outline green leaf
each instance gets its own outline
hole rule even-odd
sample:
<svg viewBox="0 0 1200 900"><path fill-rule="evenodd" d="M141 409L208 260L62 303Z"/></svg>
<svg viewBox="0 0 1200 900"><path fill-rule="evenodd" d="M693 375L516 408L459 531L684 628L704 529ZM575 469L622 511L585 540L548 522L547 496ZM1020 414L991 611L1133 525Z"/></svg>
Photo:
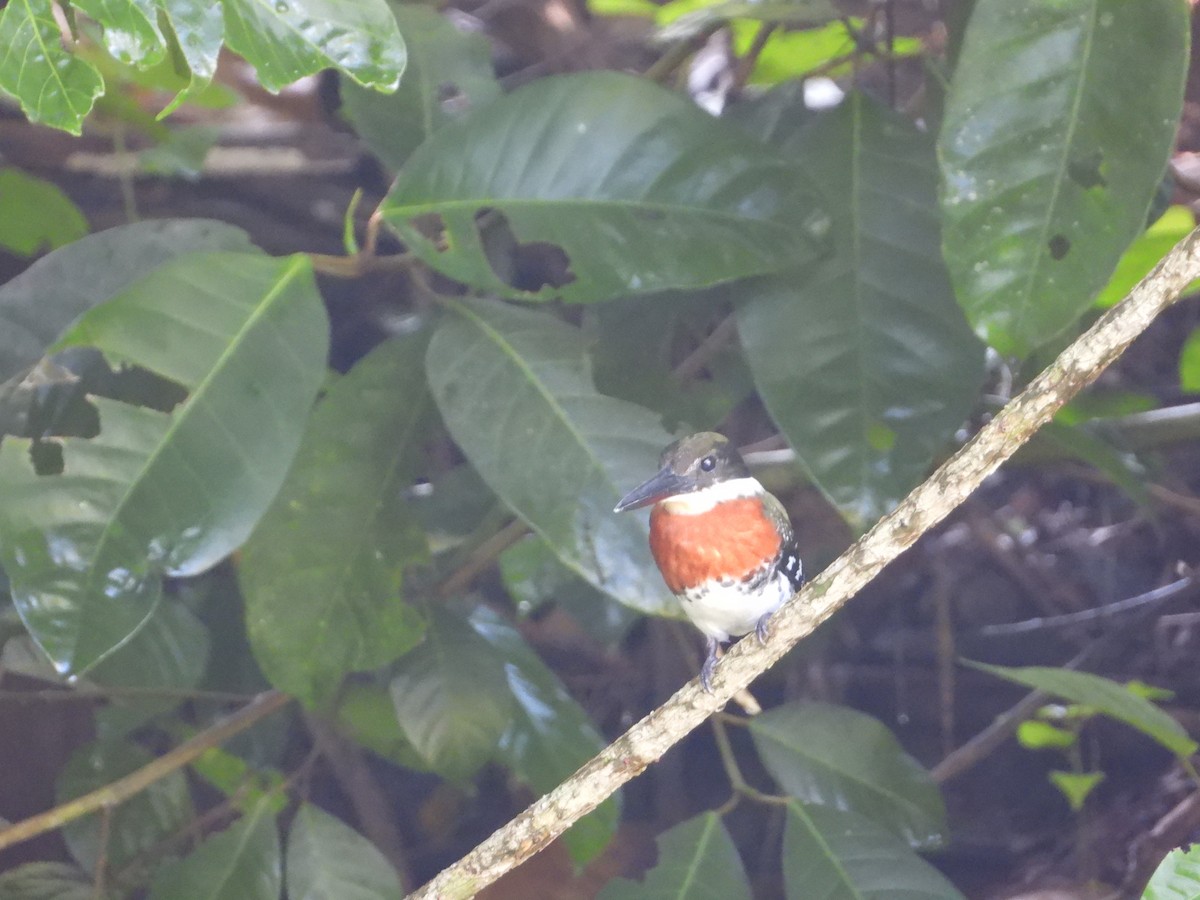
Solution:
<svg viewBox="0 0 1200 900"><path fill-rule="evenodd" d="M390 686L396 717L404 736L430 768L453 781L465 781L495 754L499 740L508 729L515 710L514 699L508 687L503 658L468 622L441 608L432 609L425 641L398 661Z"/></svg>
<svg viewBox="0 0 1200 900"><path fill-rule="evenodd" d="M103 26L103 41L110 55L120 63L145 68L161 62L165 58L166 48L164 39L156 24L156 9L152 0L73 0L73 5Z"/></svg>
<svg viewBox="0 0 1200 900"><path fill-rule="evenodd" d="M749 83L772 86L811 75L818 69L830 77L838 77L850 73L856 65L861 65L862 45L848 29L853 28L857 33L870 35L871 27L863 19L851 16L819 27L800 30L777 29L771 33L756 59ZM758 26L749 20L733 23L734 51L739 58L746 56L757 38ZM922 40L913 37L895 36L888 50L891 59L920 56L926 52Z"/></svg>
<svg viewBox="0 0 1200 900"><path fill-rule="evenodd" d="M415 148L446 123L457 120L500 95L500 87L493 73L490 44L484 35L462 31L433 8L393 2L389 6L402 33L407 36L409 55L403 79L395 93L387 95L349 83L341 84L342 111L373 153L393 170L399 169Z"/></svg>
<svg viewBox="0 0 1200 900"><path fill-rule="evenodd" d="M1021 746L1031 750L1046 749L1060 749L1072 747L1078 742L1078 736L1075 732L1052 725L1048 723L1035 720L1027 720L1020 723L1017 730L1016 737Z"/></svg>
<svg viewBox="0 0 1200 900"><path fill-rule="evenodd" d="M662 583L649 554L646 517L614 514L612 508L626 490L658 469L658 454L671 438L648 411L597 393L592 386L581 333L545 313L494 302L453 302L430 343L427 366L432 391L451 435L489 486L550 545L567 566L596 587L630 607L649 613L677 612L678 605Z"/></svg>
<svg viewBox="0 0 1200 900"><path fill-rule="evenodd" d="M1080 704L1085 704L1142 732L1181 758L1196 753L1198 746L1178 722L1153 704L1122 685L1097 675L1065 669L1048 667L1032 667L1010 668L963 660L964 665L1022 685Z"/></svg>
<svg viewBox="0 0 1200 900"><path fill-rule="evenodd" d="M179 49L191 72L191 84L187 90L172 102L163 115L170 111L186 96L192 96L200 92L215 75L219 54L225 35L223 4L208 2L204 0L157 0L159 8L165 12L175 33Z"/></svg>
<svg viewBox="0 0 1200 900"><path fill-rule="evenodd" d="M718 815L708 812L683 822L658 836L658 861L640 883L621 878L613 880L598 894L598 900L719 900L748 900L752 896L749 882L736 848Z"/></svg>
<svg viewBox="0 0 1200 900"><path fill-rule="evenodd" d="M1168 208L1163 215L1133 242L1122 256L1111 278L1095 301L1096 307L1107 308L1121 301L1143 277L1184 237L1196 226L1195 216L1187 206L1176 205ZM1185 289L1184 293L1190 293L1195 285Z"/></svg>
<svg viewBox="0 0 1200 900"><path fill-rule="evenodd" d="M899 896L911 900L962 900L962 895L934 868L923 860L892 833L861 815L830 807L810 806L793 802L788 805L782 854L786 896L795 900L890 900Z"/></svg>
<svg viewBox="0 0 1200 900"><path fill-rule="evenodd" d="M307 258L278 258L226 253L185 256L164 265L82 318L57 347L92 346L103 352L114 365L137 365L189 391L188 399L169 413L94 396L101 428L97 437L61 439L63 471L39 476L28 459L29 441L10 439L0 445L0 560L11 581L13 599L32 635L61 672L85 670L116 649L145 622L159 600L162 575L187 576L202 572L241 545L274 496L296 448L313 399L324 374L328 326Z"/></svg>
<svg viewBox="0 0 1200 900"><path fill-rule="evenodd" d="M714 28L736 20L744 20L793 26L820 25L839 19L841 13L827 0L768 0L758 3L741 0L724 0L724 2L708 3L690 8L693 4L668 3L662 7L657 18L662 27L657 37L662 42L688 40L704 33L710 33Z"/></svg>
<svg viewBox="0 0 1200 900"><path fill-rule="evenodd" d="M477 288L516 298L592 301L677 288L693 288L781 269L812 258L827 217L814 209L809 188L791 167L728 125L705 114L685 98L642 79L610 72L542 78L488 105L464 121L445 126L411 155L380 210L414 253L442 273Z"/></svg>
<svg viewBox="0 0 1200 900"><path fill-rule="evenodd" d="M53 16L50 4L32 0L10 0L0 14L0 88L17 99L29 120L65 130L75 135L81 134L83 120L104 90L103 80L95 67L63 48L62 34Z"/></svg>
<svg viewBox="0 0 1200 900"><path fill-rule="evenodd" d="M1200 844L1194 844L1186 849L1177 849L1170 852L1156 870L1142 895L1142 900L1200 900Z"/></svg>
<svg viewBox="0 0 1200 900"><path fill-rule="evenodd" d="M53 183L23 173L14 168L2 168L0 172L0 202L5 212L0 221L0 247L20 256L32 256L46 249L56 249L88 234L88 223L76 205Z"/></svg>
<svg viewBox="0 0 1200 900"><path fill-rule="evenodd" d="M278 900L282 886L280 845L274 815L265 801L224 831L203 841L195 850L181 860L169 862L158 868L147 900Z"/></svg>
<svg viewBox="0 0 1200 900"><path fill-rule="evenodd" d="M110 808L106 843L102 844L105 829L99 812L74 820L63 826L63 835L72 854L86 869L93 870L102 851L109 866L119 868L189 823L194 815L186 780L182 772L174 770L121 804ZM59 776L56 787L56 800L61 804L109 784L149 764L154 758L139 746L122 741L100 741L87 744L75 751Z"/></svg>
<svg viewBox="0 0 1200 900"><path fill-rule="evenodd" d="M480 607L472 616L473 627L502 655L508 684L516 702L511 723L500 739L498 758L540 795L545 795L577 770L604 747L606 742L596 730L586 713L514 629L485 607ZM607 846L616 830L619 817L619 806L615 795L577 822L564 834L563 839L574 862L580 866L595 857Z"/></svg>
<svg viewBox="0 0 1200 900"><path fill-rule="evenodd" d="M1049 781L1056 786L1066 799L1072 811L1077 813L1081 811L1090 793L1103 781L1105 776L1103 772L1080 773L1056 770L1048 774Z"/></svg>
<svg viewBox="0 0 1200 900"><path fill-rule="evenodd" d="M852 94L839 108L820 115L805 115L800 90L792 86L766 101L751 127L810 169L833 216L834 253L810 270L738 285L738 333L762 400L819 486L858 529L865 530L920 481L971 410L983 381L983 347L974 337L956 304L941 256L936 207L933 145L907 121L860 94Z"/></svg>
<svg viewBox="0 0 1200 900"><path fill-rule="evenodd" d="M370 841L335 817L307 802L302 805L293 820L287 843L286 866L288 895L291 900L387 900L400 897L403 893L396 873L386 859Z"/></svg>
<svg viewBox="0 0 1200 900"><path fill-rule="evenodd" d="M943 180L944 250L960 302L978 332L1002 354L1023 357L1073 324L1109 279L1118 257L1142 230L1175 137L1188 58L1188 8L1177 0L1059 0L1053 3L1015 4L1008 0L976 0L950 89L939 144Z"/></svg>
<svg viewBox="0 0 1200 900"><path fill-rule="evenodd" d="M394 339L379 346L330 388L314 412L284 485L243 549L238 579L246 602L247 631L258 662L273 685L313 705L334 694L346 673L376 668L394 660L416 644L422 635L423 616L402 597L403 568L428 558L425 537L401 495L419 472L432 404L424 384L423 364L426 341L420 335Z"/></svg>
<svg viewBox="0 0 1200 900"><path fill-rule="evenodd" d="M79 315L123 291L129 285L170 260L185 254L223 250L249 253L257 251L243 230L214 220L164 219L135 223L92 234L48 254L0 288L0 378L7 378L36 363L46 350Z"/></svg>
<svg viewBox="0 0 1200 900"><path fill-rule="evenodd" d="M939 841L945 833L945 811L940 793L926 771L902 749L893 734L877 720L848 708L806 701L778 707L750 720L750 731L763 763L785 792L801 801L855 812L900 835L913 846L929 846Z"/></svg>
<svg viewBox="0 0 1200 900"><path fill-rule="evenodd" d="M360 85L392 91L398 84L406 62L405 44L385 0L223 0L227 44L254 66L260 83L269 91L275 92L302 77L335 66Z"/></svg>
<svg viewBox="0 0 1200 900"><path fill-rule="evenodd" d="M161 602L144 626L131 638L89 672L88 681L111 688L128 688L145 690L184 691L197 685L203 677L208 660L210 645L208 630L183 604L173 601ZM183 696L122 696L119 692L96 714L98 734L103 738L116 737L129 732L154 716L172 709L181 702Z"/></svg>
<svg viewBox="0 0 1200 900"><path fill-rule="evenodd" d="M7 900L108 900L112 896L107 890L98 898L93 889L92 879L75 866L59 862L31 862L20 865L0 874L0 896Z"/></svg>

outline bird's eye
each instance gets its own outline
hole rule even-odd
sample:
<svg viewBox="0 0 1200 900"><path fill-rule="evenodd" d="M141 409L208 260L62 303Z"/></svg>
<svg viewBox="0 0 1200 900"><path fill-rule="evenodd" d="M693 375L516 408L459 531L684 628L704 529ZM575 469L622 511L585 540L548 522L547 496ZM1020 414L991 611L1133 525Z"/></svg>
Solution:
<svg viewBox="0 0 1200 900"><path fill-rule="evenodd" d="M705 472L712 472L716 466L716 457L711 455L703 458L700 462L700 468Z"/></svg>

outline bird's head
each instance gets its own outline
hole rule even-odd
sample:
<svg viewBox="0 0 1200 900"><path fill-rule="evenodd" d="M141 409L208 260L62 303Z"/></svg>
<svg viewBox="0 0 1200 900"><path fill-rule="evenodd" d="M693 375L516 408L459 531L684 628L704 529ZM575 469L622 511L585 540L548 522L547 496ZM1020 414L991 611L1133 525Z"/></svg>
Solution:
<svg viewBox="0 0 1200 900"><path fill-rule="evenodd" d="M625 495L614 508L616 513L691 495L696 499L716 503L723 499L726 486L733 489L731 496L741 496L761 490L750 474L746 465L730 441L722 435L712 432L702 432L682 438L666 447L660 458L660 471Z"/></svg>

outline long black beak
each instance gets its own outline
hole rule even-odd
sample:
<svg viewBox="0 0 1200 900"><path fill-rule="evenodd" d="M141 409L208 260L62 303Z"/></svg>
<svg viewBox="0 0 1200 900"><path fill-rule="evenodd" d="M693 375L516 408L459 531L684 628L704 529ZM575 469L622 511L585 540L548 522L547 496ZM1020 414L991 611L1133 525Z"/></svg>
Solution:
<svg viewBox="0 0 1200 900"><path fill-rule="evenodd" d="M691 480L674 472L668 467L664 467L661 471L625 495L614 508L614 512L621 512L649 505L665 498L690 491L694 486Z"/></svg>

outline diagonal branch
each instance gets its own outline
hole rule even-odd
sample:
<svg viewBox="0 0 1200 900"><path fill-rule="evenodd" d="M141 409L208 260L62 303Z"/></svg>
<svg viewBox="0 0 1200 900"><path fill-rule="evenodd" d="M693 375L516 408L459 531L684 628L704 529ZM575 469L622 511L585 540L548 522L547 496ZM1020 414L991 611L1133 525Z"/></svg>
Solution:
<svg viewBox="0 0 1200 900"><path fill-rule="evenodd" d="M895 558L949 514L1081 389L1095 379L1200 273L1200 227L1182 240L1124 301L1100 318L969 442L887 516L782 608L772 621L771 636L763 646L752 640L737 643L713 675L713 694L705 694L694 679L561 784L411 896L409 900L456 900L469 897L537 852L661 756L833 614Z"/></svg>

